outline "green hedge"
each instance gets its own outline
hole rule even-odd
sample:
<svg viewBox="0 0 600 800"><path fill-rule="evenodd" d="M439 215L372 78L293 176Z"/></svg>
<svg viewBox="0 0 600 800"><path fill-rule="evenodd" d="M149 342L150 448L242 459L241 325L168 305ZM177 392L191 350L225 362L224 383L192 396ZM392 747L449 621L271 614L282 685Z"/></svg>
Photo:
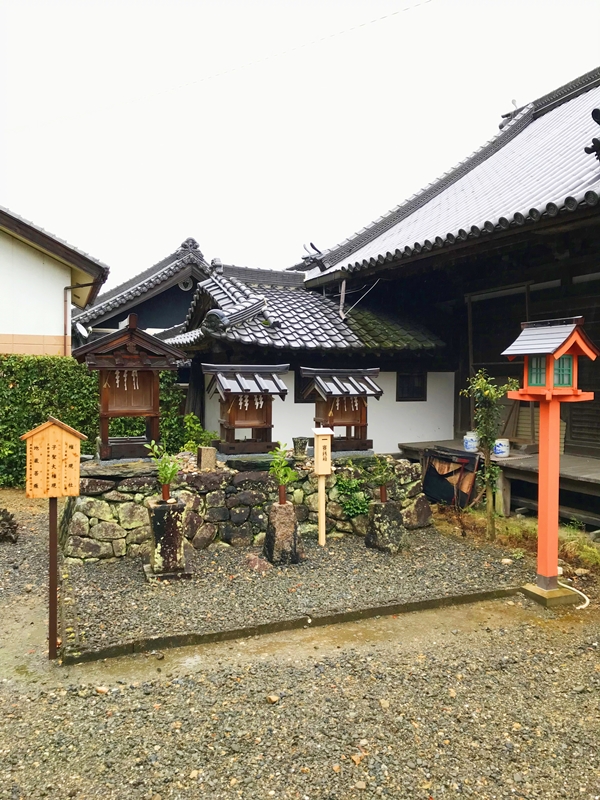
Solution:
<svg viewBox="0 0 600 800"><path fill-rule="evenodd" d="M24 484L25 464L25 447L19 436L46 421L49 414L88 436L88 441L82 442L82 452L95 454L99 430L98 403L98 373L88 371L87 366L78 364L73 358L42 356L0 355L0 486L19 486ZM160 377L161 389L161 438L168 452L175 453L182 448L184 436L183 422L181 414L182 392L175 384L177 378L175 372L163 372ZM142 419L118 419L111 424L111 435L139 435L146 430Z"/></svg>

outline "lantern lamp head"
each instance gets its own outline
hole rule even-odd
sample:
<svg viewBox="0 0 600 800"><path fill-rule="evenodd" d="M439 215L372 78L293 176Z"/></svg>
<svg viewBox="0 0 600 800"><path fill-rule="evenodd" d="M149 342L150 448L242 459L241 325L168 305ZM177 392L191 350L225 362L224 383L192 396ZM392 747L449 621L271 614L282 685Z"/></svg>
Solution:
<svg viewBox="0 0 600 800"><path fill-rule="evenodd" d="M578 358L583 355L595 360L600 352L583 330L583 317L574 317L523 323L520 336L502 353L512 360L517 356L524 356L523 392L533 395L543 395L548 396L578 394Z"/></svg>

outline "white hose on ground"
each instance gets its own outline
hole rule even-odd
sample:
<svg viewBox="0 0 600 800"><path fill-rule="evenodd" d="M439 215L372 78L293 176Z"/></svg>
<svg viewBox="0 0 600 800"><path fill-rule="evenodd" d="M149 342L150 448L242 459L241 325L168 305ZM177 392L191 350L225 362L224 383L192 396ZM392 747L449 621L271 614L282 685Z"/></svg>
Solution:
<svg viewBox="0 0 600 800"><path fill-rule="evenodd" d="M583 604L576 606L576 610L586 609L590 602L590 599L582 592L578 589L558 581L558 585L571 591L579 595L583 598L585 602Z"/></svg>

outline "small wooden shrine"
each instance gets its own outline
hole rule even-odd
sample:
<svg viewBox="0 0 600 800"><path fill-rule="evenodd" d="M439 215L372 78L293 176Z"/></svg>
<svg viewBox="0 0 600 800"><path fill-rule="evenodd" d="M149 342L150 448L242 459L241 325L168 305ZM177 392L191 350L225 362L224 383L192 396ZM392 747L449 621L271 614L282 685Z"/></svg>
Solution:
<svg viewBox="0 0 600 800"><path fill-rule="evenodd" d="M280 376L289 372L289 364L271 365L224 365L202 364L203 374L211 376L207 389L207 395L211 397L218 393L220 406L220 440L214 444L219 451L225 454L240 454L267 453L277 447L278 443L272 441L272 404L274 396L279 396L284 401L288 390ZM236 432L246 430L251 432L250 438L236 439Z"/></svg>
<svg viewBox="0 0 600 800"><path fill-rule="evenodd" d="M73 351L72 355L81 363L85 362L90 370L99 371L100 401L100 445L99 450L101 459L146 457L149 453L144 446L152 440L159 442L159 373L163 370L174 370L178 368L178 363L186 358L183 352L142 331L137 329L137 315L131 313L124 328L89 343ZM146 421L146 435L133 437L109 437L109 420L118 417L143 417Z"/></svg>
<svg viewBox="0 0 600 800"><path fill-rule="evenodd" d="M367 403L369 397L380 398L384 391L372 380L379 376L379 368L362 369L328 370L301 367L301 377L310 379L303 393L305 398L315 399L315 422L318 427L345 428L345 436L334 436L332 443L332 451L367 450L373 448L373 441L367 438Z"/></svg>

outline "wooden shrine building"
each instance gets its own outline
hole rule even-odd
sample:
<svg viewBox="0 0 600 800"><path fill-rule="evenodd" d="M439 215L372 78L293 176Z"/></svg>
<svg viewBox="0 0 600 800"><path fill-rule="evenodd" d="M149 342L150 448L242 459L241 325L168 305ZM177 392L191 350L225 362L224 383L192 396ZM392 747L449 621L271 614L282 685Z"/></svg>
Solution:
<svg viewBox="0 0 600 800"><path fill-rule="evenodd" d="M300 367L301 377L310 380L303 393L305 398L315 400L315 423L317 427L345 428L345 436L332 437L332 449L336 451L367 450L373 448L373 441L367 438L367 416L368 398L373 397L378 400L384 392L373 379L379 376L379 368L355 369L317 369Z"/></svg>
<svg viewBox="0 0 600 800"><path fill-rule="evenodd" d="M253 453L267 453L277 447L278 442L272 442L272 404L274 396L279 396L284 401L288 390L280 376L288 372L290 364L270 365L224 365L202 364L202 370L205 375L211 376L207 389L208 397L218 395L220 412L219 420L220 430L220 440L214 443L219 451L226 454ZM250 432L250 438L236 439L236 432L240 433L244 430Z"/></svg>
<svg viewBox="0 0 600 800"><path fill-rule="evenodd" d="M100 392L100 459L144 457L148 454L144 445L153 440L158 442L160 437L159 428L160 415L159 406L159 373L163 370L176 370L179 362L185 359L184 353L137 328L137 315L131 313L124 328L76 349L72 355L80 363L86 362L88 369L98 371ZM109 437L109 419L117 417L143 417L146 421L146 435L133 437Z"/></svg>

